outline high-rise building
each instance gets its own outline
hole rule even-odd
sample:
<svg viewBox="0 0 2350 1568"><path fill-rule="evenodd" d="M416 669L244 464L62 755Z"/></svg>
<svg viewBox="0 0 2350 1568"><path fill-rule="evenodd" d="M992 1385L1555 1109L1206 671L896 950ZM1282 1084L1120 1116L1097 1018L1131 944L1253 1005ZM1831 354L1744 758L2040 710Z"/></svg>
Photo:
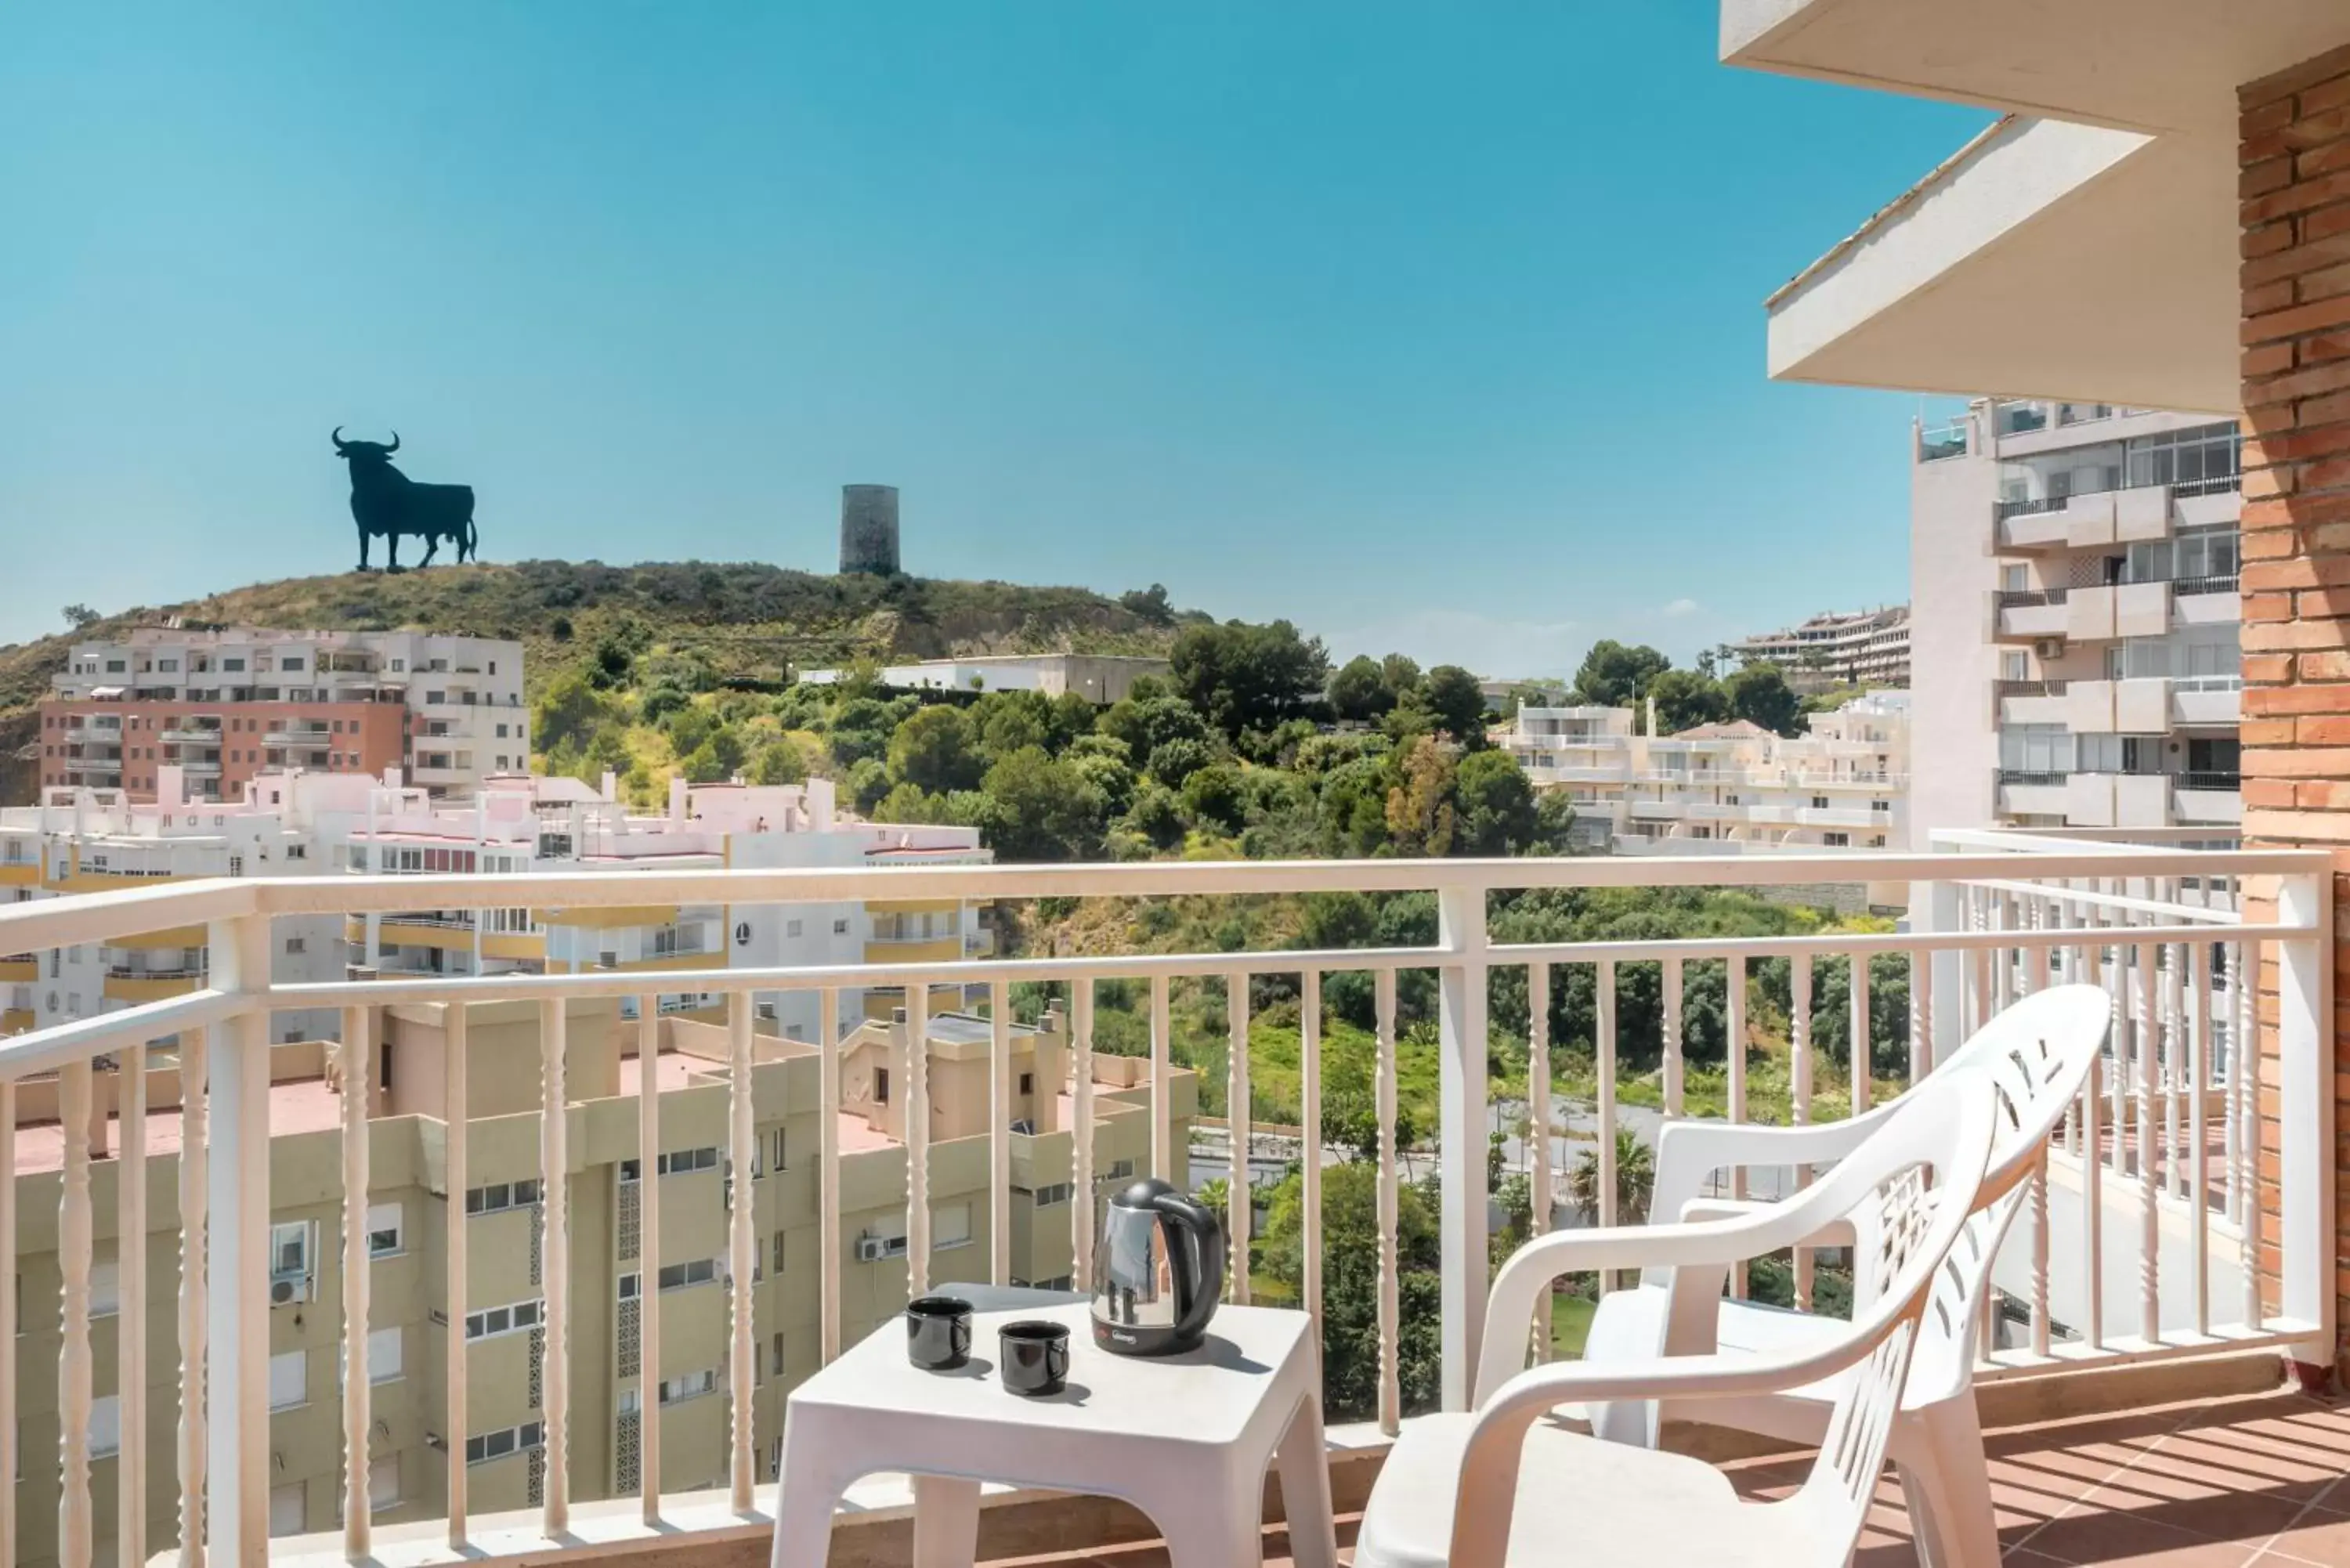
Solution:
<svg viewBox="0 0 2350 1568"><path fill-rule="evenodd" d="M2000 823L2026 826L2231 828L2242 819L2239 785L2239 433L2234 421L2096 404L1981 400L1955 421L1918 431L1914 451L1912 525L1914 696L1918 750L1910 816L1916 846L1929 830Z"/></svg>
<svg viewBox="0 0 2350 1568"><path fill-rule="evenodd" d="M243 784L264 772L291 769L372 775L395 767L435 799L468 800L493 774L528 772L530 751L521 642L421 633L141 628L121 639L78 644L40 706L40 784L118 788L135 801L155 800L161 767L178 766L192 798L238 800Z"/></svg>
<svg viewBox="0 0 2350 1568"><path fill-rule="evenodd" d="M1793 690L1806 695L1850 686L1907 688L1909 684L1909 609L1906 605L1847 613L1825 613L1782 630L1751 636L1731 645L1731 652L1744 663L1768 662L1780 667Z"/></svg>

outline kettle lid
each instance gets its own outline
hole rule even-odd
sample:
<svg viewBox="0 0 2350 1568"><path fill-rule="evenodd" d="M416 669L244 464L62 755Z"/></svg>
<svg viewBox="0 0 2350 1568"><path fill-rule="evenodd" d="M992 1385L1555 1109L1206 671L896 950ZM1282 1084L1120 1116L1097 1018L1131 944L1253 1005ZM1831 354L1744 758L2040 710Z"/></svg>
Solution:
<svg viewBox="0 0 2350 1568"><path fill-rule="evenodd" d="M1110 1200L1115 1207L1140 1209L1154 1208L1157 1198L1178 1192L1177 1189L1168 1182L1153 1178L1143 1178L1136 1180L1117 1193Z"/></svg>

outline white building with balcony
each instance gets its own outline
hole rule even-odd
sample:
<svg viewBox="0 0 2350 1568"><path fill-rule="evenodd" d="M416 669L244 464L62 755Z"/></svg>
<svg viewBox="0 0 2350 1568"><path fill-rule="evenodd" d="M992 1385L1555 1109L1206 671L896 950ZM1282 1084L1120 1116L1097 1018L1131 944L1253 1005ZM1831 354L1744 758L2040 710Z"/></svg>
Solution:
<svg viewBox="0 0 2350 1568"><path fill-rule="evenodd" d="M2238 785L2240 438L2233 421L2095 404L1981 399L1958 419L1918 431L1913 467L1912 557L1918 727L1917 830L1978 825L2231 830L2242 818Z"/></svg>

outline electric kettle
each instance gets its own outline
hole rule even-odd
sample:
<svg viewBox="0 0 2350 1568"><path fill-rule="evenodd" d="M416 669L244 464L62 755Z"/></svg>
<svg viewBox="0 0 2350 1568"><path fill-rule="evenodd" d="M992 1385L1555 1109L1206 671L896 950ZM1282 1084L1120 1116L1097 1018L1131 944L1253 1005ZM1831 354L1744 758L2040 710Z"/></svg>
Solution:
<svg viewBox="0 0 2350 1568"><path fill-rule="evenodd" d="M1091 1313L1096 1345L1116 1354L1145 1356L1172 1354L1198 1346L1219 1301L1225 1266L1222 1231L1213 1212L1162 1181L1145 1178L1118 1191L1105 1207L1095 1255Z"/></svg>

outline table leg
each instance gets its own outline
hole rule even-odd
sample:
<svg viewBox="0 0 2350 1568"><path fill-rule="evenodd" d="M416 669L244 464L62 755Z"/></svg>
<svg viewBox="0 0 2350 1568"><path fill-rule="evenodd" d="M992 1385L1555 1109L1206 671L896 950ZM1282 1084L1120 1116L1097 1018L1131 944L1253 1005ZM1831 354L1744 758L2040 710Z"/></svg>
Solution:
<svg viewBox="0 0 2350 1568"><path fill-rule="evenodd" d="M833 1514L847 1480L825 1461L817 1444L804 1440L795 1443L787 1434L776 1497L775 1531L770 1568L824 1568L827 1556Z"/></svg>
<svg viewBox="0 0 2350 1568"><path fill-rule="evenodd" d="M1243 1511L1235 1506L1220 1507L1204 1500L1201 1505L1153 1519L1161 1530L1170 1568L1258 1568L1262 1563L1263 1541L1261 1527L1253 1516L1253 1510Z"/></svg>
<svg viewBox="0 0 2350 1568"><path fill-rule="evenodd" d="M1334 1516L1326 1439L1318 1399L1310 1390L1302 1400L1276 1449L1275 1458L1292 1556L1295 1568L1336 1568Z"/></svg>
<svg viewBox="0 0 2350 1568"><path fill-rule="evenodd" d="M975 1481L918 1475L912 1479L914 1503L912 1568L974 1568L981 1490Z"/></svg>

